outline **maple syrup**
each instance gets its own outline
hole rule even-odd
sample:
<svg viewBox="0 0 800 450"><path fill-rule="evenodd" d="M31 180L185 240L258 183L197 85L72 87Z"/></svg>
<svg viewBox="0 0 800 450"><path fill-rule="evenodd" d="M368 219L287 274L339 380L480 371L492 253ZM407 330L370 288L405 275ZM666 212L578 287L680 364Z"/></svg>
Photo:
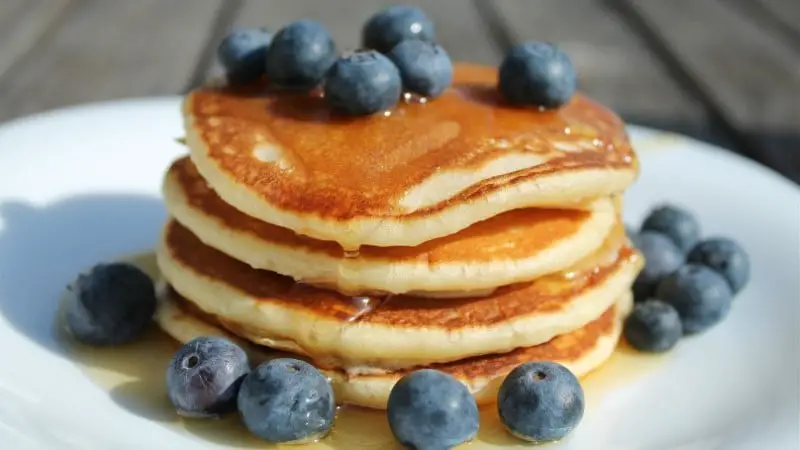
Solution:
<svg viewBox="0 0 800 450"><path fill-rule="evenodd" d="M263 442L250 434L235 414L218 419L199 419L183 418L176 413L167 396L165 379L166 367L180 344L155 327L134 343L116 347L87 347L72 340L64 328L59 313L54 331L70 357L98 387L108 392L109 396L122 408L158 423L188 437L198 438L227 449L266 449L283 447ZM333 430L319 442L300 445L296 448L313 450L322 449L402 449L391 435L384 412L357 407L345 406L339 408ZM582 380L587 403L587 412L583 420L591 420L592 413L603 401L606 394L642 378L655 370L663 358L641 354L622 343L609 361ZM469 443L458 447L476 450L530 448L530 444L521 441L508 434L500 422L494 405L486 405L480 408L480 427L477 437ZM155 279L159 278L153 254L148 252L121 258L138 266Z"/></svg>
<svg viewBox="0 0 800 450"><path fill-rule="evenodd" d="M348 259L352 259L357 258L360 256L360 251L357 249L353 250L345 250L343 253L344 257Z"/></svg>

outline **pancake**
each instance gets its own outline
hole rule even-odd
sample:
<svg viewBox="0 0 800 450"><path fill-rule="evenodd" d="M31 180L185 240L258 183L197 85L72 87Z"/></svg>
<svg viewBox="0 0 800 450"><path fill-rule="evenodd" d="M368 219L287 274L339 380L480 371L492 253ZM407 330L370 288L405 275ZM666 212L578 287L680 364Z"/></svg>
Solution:
<svg viewBox="0 0 800 450"><path fill-rule="evenodd" d="M340 367L353 374L385 369L396 369L437 362L446 362L489 353L504 353L521 346L533 346L574 330L597 318L631 285L643 264L640 255L628 246L623 232L617 227L598 252L569 270L528 282L499 288L492 295L479 298L438 300L408 296L349 296L299 283L272 272L254 269L204 244L188 230L173 220L165 228L156 255L161 274L177 291L204 312L217 317L222 325L259 344L307 355L325 367Z"/></svg>
<svg viewBox="0 0 800 450"><path fill-rule="evenodd" d="M357 256L347 253L338 244L303 236L244 214L226 203L211 189L188 158L181 158L173 163L165 177L162 189L169 213L203 242L255 268L270 270L306 283L353 295L389 293L444 297L466 297L490 293L495 287L526 281L567 268L597 250L614 227L616 216L612 202L609 198L594 201L588 210L544 209L532 208L510 211L475 224L453 235L435 239L414 247L386 247L362 246Z"/></svg>
<svg viewBox="0 0 800 450"><path fill-rule="evenodd" d="M527 207L581 207L586 200L623 192L638 175L638 164L620 117L580 93L560 109L544 110L506 106L496 88L496 68L457 63L452 86L433 102L418 102L410 97L391 111L367 117L349 118L336 116L326 106L319 92L303 93L271 92L265 81L242 87L204 86L187 94L183 107L186 141L199 172L226 203L255 218L317 239L337 242L349 251L364 246L412 246L453 233L504 212Z"/></svg>
<svg viewBox="0 0 800 450"><path fill-rule="evenodd" d="M627 291L603 314L583 327L536 346L521 348L505 354L480 356L444 364L435 364L428 367L449 373L466 385L479 404L493 403L496 399L497 391L505 376L514 368L526 362L541 360L554 361L564 365L579 377L585 375L602 364L612 353L617 344L621 331L623 318L627 315L632 305L632 295ZM167 334L184 343L199 336L221 336L229 338L245 349L252 362L256 364L273 357L286 356L304 358L300 356L276 352L271 349L256 345L222 328L214 317L201 314L172 290L162 288L156 319L159 325ZM330 378L338 402L372 408L385 409L389 393L396 382L411 369L381 374L349 375L340 370L322 368L323 372Z"/></svg>

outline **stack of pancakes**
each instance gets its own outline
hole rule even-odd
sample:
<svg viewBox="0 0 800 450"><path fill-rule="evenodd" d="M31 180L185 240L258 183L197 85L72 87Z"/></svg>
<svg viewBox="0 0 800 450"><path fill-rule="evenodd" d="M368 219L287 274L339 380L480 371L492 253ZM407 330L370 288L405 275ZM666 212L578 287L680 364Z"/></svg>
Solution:
<svg viewBox="0 0 800 450"><path fill-rule="evenodd" d="M454 85L439 98L427 102L410 97L393 111L369 117L341 118L329 111L318 93L274 92L261 82L245 87L205 86L190 93L183 104L189 155L174 162L164 177L163 192L170 216L158 248L158 263L166 284L156 319L165 331L183 342L202 335L224 335L241 344L256 360L286 351L310 361L330 377L340 402L384 409L392 385L407 372L426 366L452 374L472 390L479 403L492 401L504 376L517 365L534 360L554 360L581 376L600 365L614 350L632 302L630 288L644 261L627 240L620 218L621 195L639 174L637 162L619 117L580 94L559 110L544 111L506 107L496 91L496 70L488 67L456 65Z"/></svg>

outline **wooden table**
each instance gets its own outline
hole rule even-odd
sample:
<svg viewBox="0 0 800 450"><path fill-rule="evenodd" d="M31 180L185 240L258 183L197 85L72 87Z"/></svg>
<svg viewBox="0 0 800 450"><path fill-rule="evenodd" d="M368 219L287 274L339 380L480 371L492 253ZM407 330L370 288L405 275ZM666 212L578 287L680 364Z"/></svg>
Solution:
<svg viewBox="0 0 800 450"><path fill-rule="evenodd" d="M497 64L508 45L530 38L559 42L572 57L581 75L581 89L618 111L629 122L680 132L722 145L757 160L800 183L800 0L415 0L436 22L440 41L454 59ZM266 26L275 31L287 21L307 16L321 21L330 29L340 48L357 48L361 27L367 16L390 2L379 0L0 0L0 121L65 105L128 97L179 94L198 84L216 70L215 45L232 26Z"/></svg>

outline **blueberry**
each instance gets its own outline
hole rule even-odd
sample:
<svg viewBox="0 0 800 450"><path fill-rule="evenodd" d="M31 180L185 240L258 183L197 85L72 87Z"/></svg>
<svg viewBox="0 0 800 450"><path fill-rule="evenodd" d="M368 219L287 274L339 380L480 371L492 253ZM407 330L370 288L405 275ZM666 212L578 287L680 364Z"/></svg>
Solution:
<svg viewBox="0 0 800 450"><path fill-rule="evenodd" d="M288 358L280 358L263 363L244 379L238 397L238 407L247 428L256 436L270 443L285 443L318 439L324 436L331 428L334 418L336 405L332 389L326 377L310 364L299 360Z"/></svg>
<svg viewBox="0 0 800 450"><path fill-rule="evenodd" d="M363 47L385 53L393 49L396 45L405 40L420 40L430 42L435 41L435 28L433 23L424 12L414 6L406 5L394 5L373 15L367 22L362 31Z"/></svg>
<svg viewBox="0 0 800 450"><path fill-rule="evenodd" d="M750 268L749 257L742 247L732 240L727 238L711 238L701 242L692 249L687 259L690 262L704 265L720 273L728 282L734 294L739 292L748 282L750 277Z"/></svg>
<svg viewBox="0 0 800 450"><path fill-rule="evenodd" d="M520 105L532 105L547 108L556 108L567 103L574 93L577 87L577 77L570 58L556 45L548 43L532 41L512 47L506 55L499 68L499 89L510 103Z"/></svg>
<svg viewBox="0 0 800 450"><path fill-rule="evenodd" d="M327 29L322 25L315 21L304 19L290 23L276 33L266 54L266 71L270 81L279 86L300 89L307 89L318 85L336 60L336 52L335 45Z"/></svg>
<svg viewBox="0 0 800 450"><path fill-rule="evenodd" d="M332 67L325 84L325 99L333 109L352 115L366 115L391 108L398 102L401 91L401 80L398 70L388 58L372 49L368 51L356 52L341 58Z"/></svg>
<svg viewBox="0 0 800 450"><path fill-rule="evenodd" d="M433 43L416 40L406 40L395 46L388 55L399 70L404 87L409 91L423 96L433 98L437 97L452 83L453 75L453 65L446 51L440 46Z"/></svg>
<svg viewBox="0 0 800 450"><path fill-rule="evenodd" d="M700 225L694 216L686 210L670 205L663 205L651 211L644 221L641 227L643 231L653 231L661 233L667 236L686 254L700 239Z"/></svg>
<svg viewBox="0 0 800 450"><path fill-rule="evenodd" d="M639 234L638 241L638 247L645 259L645 266L638 276L633 286L635 298L639 302L652 296L657 285L662 279L676 270L684 263L684 254L668 237L662 234L650 231L646 231Z"/></svg>
<svg viewBox="0 0 800 450"><path fill-rule="evenodd" d="M673 306L677 311L681 318L684 334L692 334L702 332L719 322L726 317L730 309L732 300L732 292L724 277L708 267L696 264L686 264L661 282L658 287L656 293L657 298Z"/></svg>
<svg viewBox="0 0 800 450"><path fill-rule="evenodd" d="M240 28L229 33L222 41L217 50L218 58L225 69L230 83L235 84L252 82L260 78L266 72L266 56L272 36L263 28Z"/></svg>
<svg viewBox="0 0 800 450"><path fill-rule="evenodd" d="M95 265L88 273L79 275L68 287L65 297L65 316L67 329L78 341L92 345L116 345L131 342L141 335L151 322L156 308L156 297L154 285L150 277L136 266L126 263L109 263Z"/></svg>
<svg viewBox="0 0 800 450"><path fill-rule="evenodd" d="M235 411L237 392L245 375L250 371L248 359L243 350L228 340L220 337L199 337L187 343L175 353L167 369L166 380L168 395L179 414L188 417L212 417L229 412Z"/></svg>
<svg viewBox="0 0 800 450"><path fill-rule="evenodd" d="M643 302L637 303L633 311L625 321L624 332L625 338L631 346L641 351L659 353L672 349L677 343L683 334L680 316L671 305L655 299L650 299Z"/></svg>
<svg viewBox="0 0 800 450"><path fill-rule="evenodd" d="M389 395L387 414L390 428L396 439L406 447L416 449L448 449L472 439L477 434L479 423L479 413L475 400L467 388L452 376L433 369L422 369L407 374L396 383Z"/></svg>
<svg viewBox="0 0 800 450"><path fill-rule="evenodd" d="M576 376L565 367L556 363L543 361L526 363L512 370L502 383L498 393L498 409L501 421L510 433L523 440L535 442L547 442L562 439L578 425L584 414L585 402L583 390Z"/></svg>

